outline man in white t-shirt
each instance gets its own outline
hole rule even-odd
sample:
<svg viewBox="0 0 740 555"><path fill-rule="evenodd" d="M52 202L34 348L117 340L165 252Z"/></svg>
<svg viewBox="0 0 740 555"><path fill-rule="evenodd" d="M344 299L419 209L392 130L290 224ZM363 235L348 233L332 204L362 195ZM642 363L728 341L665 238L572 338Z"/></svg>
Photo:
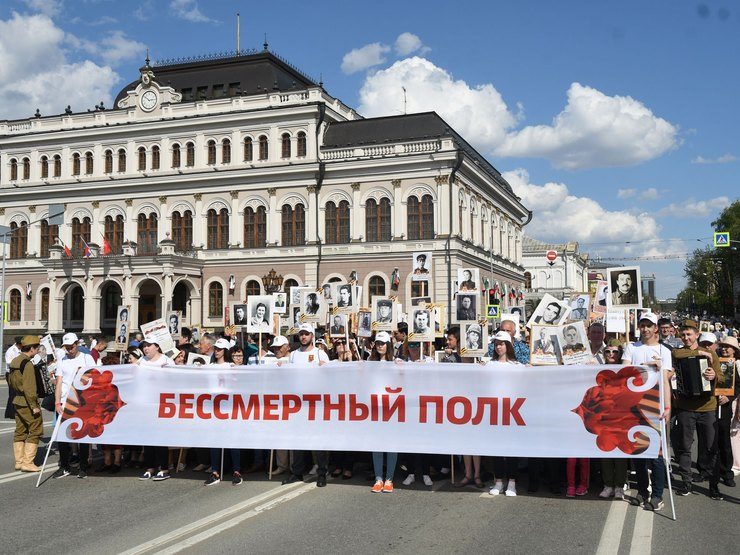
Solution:
<svg viewBox="0 0 740 555"><path fill-rule="evenodd" d="M664 395L664 411L660 418L664 419L670 414L671 400L667 374L673 370L673 366L671 352L665 345L661 344L658 329L658 316L653 313L644 313L638 323L641 341L628 344L622 356L622 364L628 364L646 366L654 366L661 372L664 383L663 391ZM637 502L646 510L657 511L664 507L662 497L666 479L666 464L662 455L655 459L633 459L633 464L637 474L638 488ZM652 479L652 496L648 495L648 486ZM649 466L652 472L651 477L647 474Z"/></svg>
<svg viewBox="0 0 740 555"><path fill-rule="evenodd" d="M310 324L304 323L298 328L299 347L290 353L289 360L290 364L301 366L321 366L329 362L329 358L325 351L317 348L314 344L314 327ZM288 484L303 480L303 475L306 468L306 459L311 456L311 452L305 451L292 451L293 464L291 470L291 475L281 483ZM317 487L325 487L329 455L329 451L316 451L317 477Z"/></svg>
<svg viewBox="0 0 740 555"><path fill-rule="evenodd" d="M19 336L14 338L14 343L11 345L9 347L5 353L5 373L9 372L10 364L21 352L20 347L22 338L23 337Z"/></svg>
<svg viewBox="0 0 740 555"><path fill-rule="evenodd" d="M79 350L79 339L75 333L66 333L62 339L62 347L65 353L58 362L55 371L56 380L55 403L55 410L60 416L63 411L63 402L66 398L78 373L87 368L95 366L95 361L91 355L83 353ZM70 474L71 443L58 442L59 452L59 468L52 478L62 478ZM77 477L83 479L87 477L86 471L88 466L89 444L85 443L79 443L79 469Z"/></svg>

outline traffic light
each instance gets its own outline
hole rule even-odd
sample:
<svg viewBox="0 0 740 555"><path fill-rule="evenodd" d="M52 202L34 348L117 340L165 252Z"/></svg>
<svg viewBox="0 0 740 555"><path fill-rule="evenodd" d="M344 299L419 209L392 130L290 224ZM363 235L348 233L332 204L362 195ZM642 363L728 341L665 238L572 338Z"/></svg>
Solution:
<svg viewBox="0 0 740 555"><path fill-rule="evenodd" d="M495 289L492 288L488 290L488 304L497 304L496 302L495 293Z"/></svg>

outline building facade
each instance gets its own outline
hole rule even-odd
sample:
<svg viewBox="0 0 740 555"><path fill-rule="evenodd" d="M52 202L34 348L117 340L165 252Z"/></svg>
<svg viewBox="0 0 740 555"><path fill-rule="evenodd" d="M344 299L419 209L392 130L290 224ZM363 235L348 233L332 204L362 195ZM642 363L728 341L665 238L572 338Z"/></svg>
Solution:
<svg viewBox="0 0 740 555"><path fill-rule="evenodd" d="M187 324L217 328L223 325L224 308L253 294L263 293L262 276L272 268L283 277L283 288L347 279L356 270L366 304L372 295L395 293L404 304L413 296L432 295L439 302L448 303L458 267L476 267L489 278L515 287L523 286L522 228L532 217L499 173L435 113L364 119L301 72L266 49L224 57L150 65L148 59L138 79L119 92L114 108L50 116L0 122L0 224L12 228L4 295L8 305L8 336L28 331L112 332L118 304L131 305L134 326L162 316L168 310L182 310ZM412 252L433 252L432 280L428 286L411 281ZM64 224L49 226L49 204L64 204ZM397 267L402 281L393 292L391 274Z"/></svg>

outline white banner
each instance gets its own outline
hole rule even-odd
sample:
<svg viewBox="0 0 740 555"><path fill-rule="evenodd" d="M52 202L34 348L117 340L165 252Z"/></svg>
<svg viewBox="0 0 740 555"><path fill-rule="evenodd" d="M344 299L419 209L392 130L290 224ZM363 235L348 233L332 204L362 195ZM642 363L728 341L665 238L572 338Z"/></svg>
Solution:
<svg viewBox="0 0 740 555"><path fill-rule="evenodd" d="M92 368L77 374L56 432L59 440L107 444L319 450L412 452L538 457L656 457L660 448L659 371L633 366L571 366L529 367L499 364L430 364L366 362L304 367L295 365L222 368L177 366L161 368L131 365Z"/></svg>

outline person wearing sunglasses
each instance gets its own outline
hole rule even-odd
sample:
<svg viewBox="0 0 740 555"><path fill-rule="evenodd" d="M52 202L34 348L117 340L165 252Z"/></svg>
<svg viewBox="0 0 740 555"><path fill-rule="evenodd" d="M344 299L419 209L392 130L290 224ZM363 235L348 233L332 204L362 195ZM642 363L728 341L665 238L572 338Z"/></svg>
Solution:
<svg viewBox="0 0 740 555"><path fill-rule="evenodd" d="M614 339L610 341L608 346L604 348L604 364L621 364L622 352L622 348L618 340Z"/></svg>

